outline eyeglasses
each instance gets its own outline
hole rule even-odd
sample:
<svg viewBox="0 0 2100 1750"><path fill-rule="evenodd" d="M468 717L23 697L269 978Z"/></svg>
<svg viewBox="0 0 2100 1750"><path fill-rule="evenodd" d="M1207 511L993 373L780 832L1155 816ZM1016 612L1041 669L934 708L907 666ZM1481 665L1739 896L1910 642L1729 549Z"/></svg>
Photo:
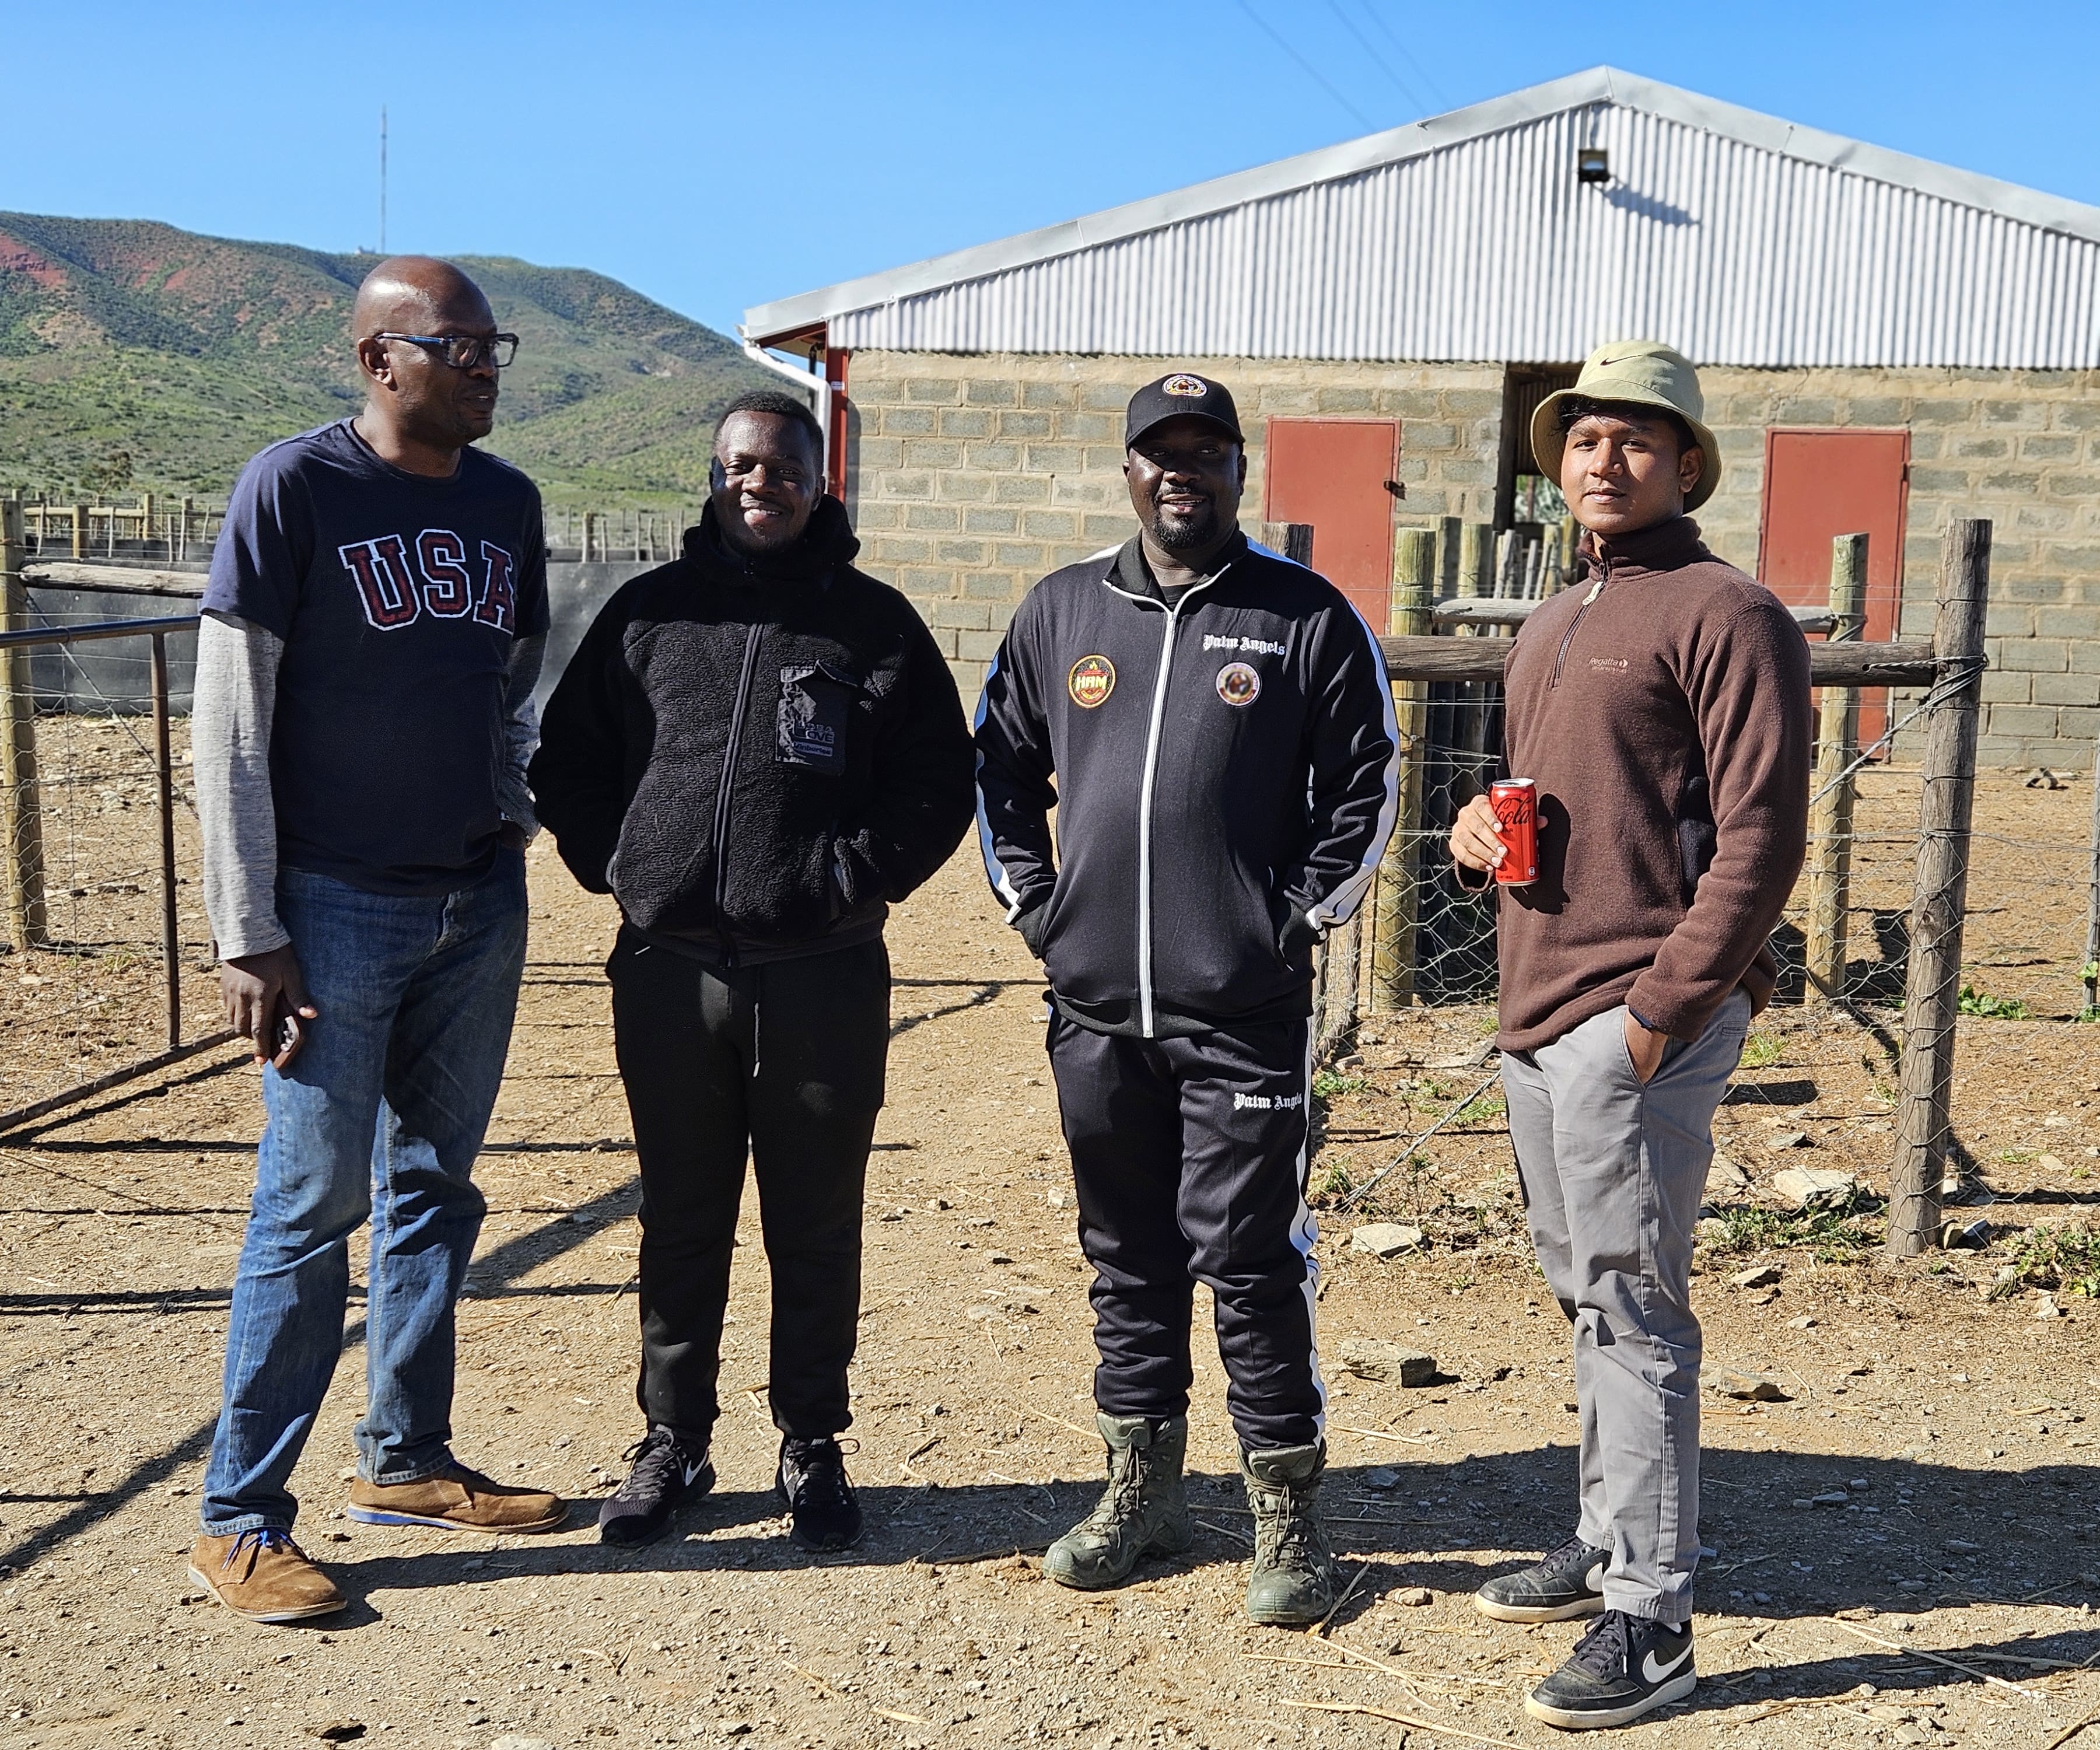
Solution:
<svg viewBox="0 0 2100 1750"><path fill-rule="evenodd" d="M499 333L488 337L460 335L427 336L383 331L369 337L376 340L403 342L435 350L443 363L453 368L470 370L486 360L499 370L507 368L514 359L519 337L514 333Z"/></svg>

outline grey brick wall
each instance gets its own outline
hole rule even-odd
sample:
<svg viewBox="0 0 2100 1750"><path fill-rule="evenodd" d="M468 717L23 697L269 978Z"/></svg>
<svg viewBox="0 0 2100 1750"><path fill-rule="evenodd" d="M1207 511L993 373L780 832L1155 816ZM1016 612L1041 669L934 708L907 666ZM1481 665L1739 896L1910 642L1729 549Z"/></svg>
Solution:
<svg viewBox="0 0 2100 1750"><path fill-rule="evenodd" d="M1712 546L1734 563L1754 568L1763 483L1764 433L1770 425L1908 427L1912 462L1904 577L1904 633L1930 634L1943 530L1952 516L1983 516L1992 520L1992 587L1979 760L1985 765L2091 769L2100 729L2100 372L1858 370L1768 371L1709 368L1701 371L1710 417L1728 466L1721 490L1699 518Z"/></svg>
<svg viewBox="0 0 2100 1750"><path fill-rule="evenodd" d="M941 641L967 697L973 696L1014 606L1038 577L1127 536L1134 526L1121 478L1120 414L1132 388L1176 366L1215 377L1233 388L1249 428L1250 478L1243 521L1260 518L1264 421L1273 415L1371 415L1402 421L1401 524L1491 516L1502 434L1502 368L1493 365L858 352L849 364L849 489L867 566L911 595ZM1988 765L2090 768L2100 728L2100 372L1703 369L1709 413L1728 465L1722 489L1699 519L1715 550L1748 570L1757 564L1766 430L1772 425L1908 427L1912 438L1904 631L1929 632L1941 532L1952 515L1993 519L1993 590L1981 759Z"/></svg>
<svg viewBox="0 0 2100 1750"><path fill-rule="evenodd" d="M1260 520L1264 422L1273 415L1363 415L1402 421L1403 522L1455 514L1485 520L1491 513L1501 435L1502 372L1498 366L1376 365L1321 362L858 353L849 366L849 492L865 566L911 596L941 641L967 699L974 695L1015 605L1041 575L1127 538L1135 527L1121 474L1123 411L1133 389L1177 366L1215 377L1232 388L1251 440L1244 522Z"/></svg>

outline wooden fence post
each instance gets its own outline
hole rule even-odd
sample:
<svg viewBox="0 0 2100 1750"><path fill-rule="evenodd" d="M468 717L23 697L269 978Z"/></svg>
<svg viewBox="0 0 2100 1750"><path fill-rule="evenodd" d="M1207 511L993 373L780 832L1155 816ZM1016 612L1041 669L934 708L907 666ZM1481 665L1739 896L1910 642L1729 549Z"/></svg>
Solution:
<svg viewBox="0 0 2100 1750"><path fill-rule="evenodd" d="M0 650L0 896L4 897L9 941L18 954L46 944L47 938L43 854L30 651L20 647ZM27 629L30 617L22 576L24 540L20 505L11 500L0 505L0 632Z"/></svg>
<svg viewBox="0 0 2100 1750"><path fill-rule="evenodd" d="M1949 1101L1954 1051L1988 585L1992 524L1986 519L1956 518L1945 531L1933 643L1940 677L1933 687L1924 731L1918 853L1910 924L1895 1153L1891 1168L1887 1251L1894 1257L1913 1256L1938 1243L1940 1204L1951 1122Z"/></svg>
<svg viewBox="0 0 2100 1750"><path fill-rule="evenodd" d="M1849 882L1856 782L1851 768L1858 756L1860 694L1856 688L1827 686L1821 690L1818 757L1811 783L1805 963L1811 991L1829 1000L1842 996L1846 961ZM1833 537L1829 604L1834 619L1829 641L1858 641L1864 624L1868 538L1864 533Z"/></svg>
<svg viewBox="0 0 2100 1750"><path fill-rule="evenodd" d="M87 558L87 512L85 505L76 502L72 507L72 557L77 560Z"/></svg>
<svg viewBox="0 0 2100 1750"><path fill-rule="evenodd" d="M1396 818L1376 883L1377 904L1372 959L1372 1007L1378 1012L1407 1007L1413 1000L1418 898L1416 874L1429 691L1425 682L1402 681L1391 685L1400 743ZM1390 630L1394 637L1427 635L1436 580L1436 537L1432 530L1400 530L1395 549Z"/></svg>

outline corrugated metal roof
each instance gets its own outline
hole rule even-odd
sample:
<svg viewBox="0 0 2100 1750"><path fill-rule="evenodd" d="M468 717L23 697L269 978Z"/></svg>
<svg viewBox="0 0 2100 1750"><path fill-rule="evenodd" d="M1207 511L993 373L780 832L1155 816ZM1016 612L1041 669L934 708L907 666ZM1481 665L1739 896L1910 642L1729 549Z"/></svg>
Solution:
<svg viewBox="0 0 2100 1750"><path fill-rule="evenodd" d="M744 326L758 337L826 320L833 346L916 350L1488 361L1574 359L1615 334L1666 338L1702 363L1764 366L1863 365L2073 368L2100 367L2100 209L1821 133L1602 68L1470 108L1035 232L752 309ZM1611 182L1585 186L1574 175L1576 148L1596 143L1608 150Z"/></svg>

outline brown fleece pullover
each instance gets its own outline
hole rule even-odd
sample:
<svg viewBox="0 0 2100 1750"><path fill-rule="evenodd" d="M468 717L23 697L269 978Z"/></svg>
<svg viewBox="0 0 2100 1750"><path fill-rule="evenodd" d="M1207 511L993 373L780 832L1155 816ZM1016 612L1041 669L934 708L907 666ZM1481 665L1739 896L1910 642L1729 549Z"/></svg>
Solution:
<svg viewBox="0 0 2100 1750"><path fill-rule="evenodd" d="M1807 646L1786 609L1761 584L1710 553L1690 518L1680 517L1629 536L1584 539L1585 574L1533 614L1515 639L1505 672L1509 773L1538 784L1540 873L1534 885L1500 889L1500 1043L1504 1050L1533 1050L1623 1002L1650 1028L1692 1042L1731 992L1744 987L1759 1011L1771 1000L1778 968L1767 942L1804 859L1811 734Z"/></svg>

